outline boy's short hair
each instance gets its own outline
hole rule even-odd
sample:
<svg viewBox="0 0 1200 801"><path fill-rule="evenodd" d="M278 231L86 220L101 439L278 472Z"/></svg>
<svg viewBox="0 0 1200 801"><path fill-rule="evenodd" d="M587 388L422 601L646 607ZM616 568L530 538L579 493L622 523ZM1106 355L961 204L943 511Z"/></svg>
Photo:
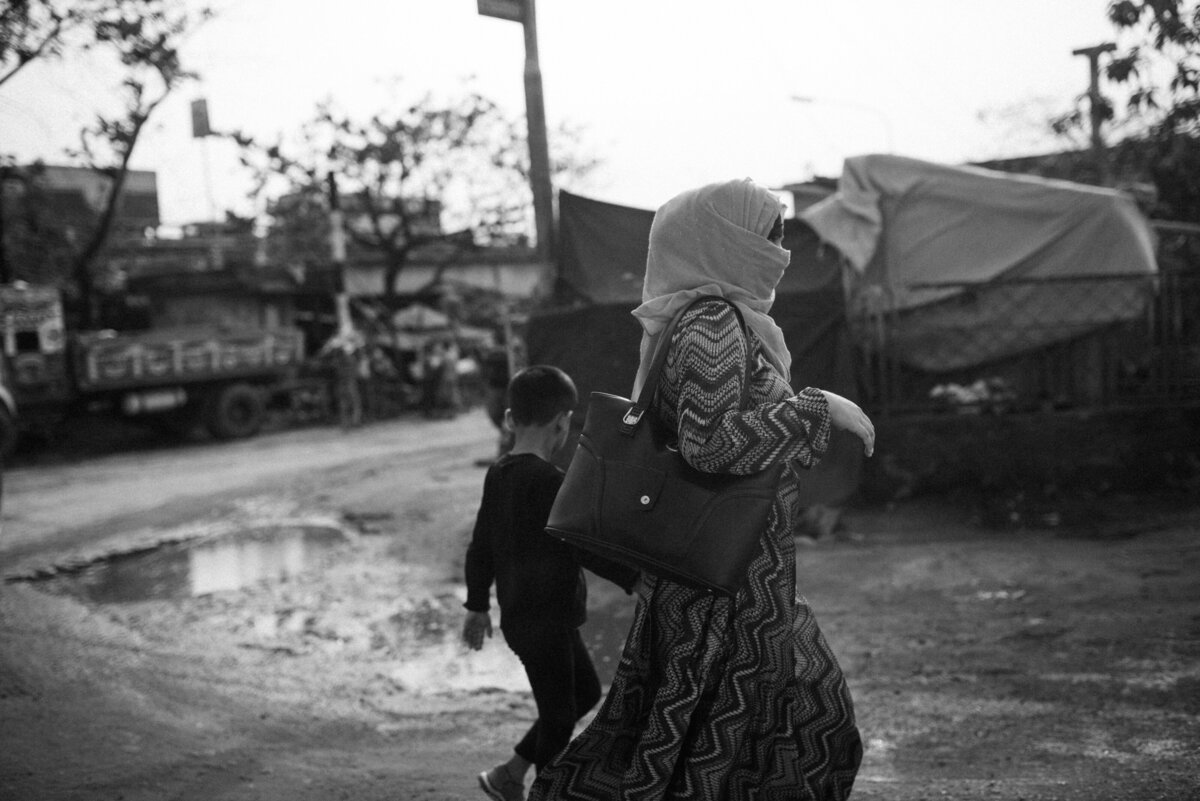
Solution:
<svg viewBox="0 0 1200 801"><path fill-rule="evenodd" d="M510 381L507 389L508 405L516 425L543 425L550 422L558 413L574 410L578 399L576 387L570 377L559 368L548 365L533 365L519 371Z"/></svg>

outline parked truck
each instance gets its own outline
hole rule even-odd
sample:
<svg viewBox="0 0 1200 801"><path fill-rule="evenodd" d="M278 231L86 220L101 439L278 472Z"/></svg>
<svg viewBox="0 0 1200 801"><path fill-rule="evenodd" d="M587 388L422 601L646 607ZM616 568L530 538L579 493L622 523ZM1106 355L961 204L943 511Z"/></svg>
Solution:
<svg viewBox="0 0 1200 801"><path fill-rule="evenodd" d="M75 414L107 414L147 418L180 430L199 422L217 439L252 437L263 425L268 405L284 399L297 386L296 377L305 357L301 331L288 327L234 329L217 326L176 327L135 332L93 331L71 332L65 328L61 297L56 288L21 284L0 285L0 390L0 450L11 453L20 431L46 427Z"/></svg>

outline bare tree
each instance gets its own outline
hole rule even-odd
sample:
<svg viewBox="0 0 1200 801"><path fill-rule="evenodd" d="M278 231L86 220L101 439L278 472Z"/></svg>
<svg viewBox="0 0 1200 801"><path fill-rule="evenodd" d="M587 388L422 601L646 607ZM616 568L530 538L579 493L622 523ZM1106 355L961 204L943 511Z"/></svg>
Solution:
<svg viewBox="0 0 1200 801"><path fill-rule="evenodd" d="M319 219L328 208L330 176L344 207L350 244L383 259L386 297L394 295L397 280L415 249L441 242L450 256L474 245L520 242L531 229L532 196L529 188L527 154L521 121L508 118L495 103L477 93L470 92L459 98L441 103L429 95L397 112L379 113L364 121L355 120L324 102L292 143L264 144L242 133L231 134L242 147L242 161L254 171L257 193L276 197L272 205L273 231L289 237L282 247L293 254L313 253L329 229ZM561 175L583 176L596 161L568 154L556 162ZM577 146L578 132L564 130L563 141Z"/></svg>
<svg viewBox="0 0 1200 801"><path fill-rule="evenodd" d="M180 0L11 0L0 5L0 87L30 64L62 58L66 53L102 48L115 51L126 66L160 60L168 55L167 39L182 32L179 24L185 17ZM195 18L206 18L212 14L207 7L195 11Z"/></svg>
<svg viewBox="0 0 1200 801"><path fill-rule="evenodd" d="M109 178L109 194L72 260L69 281L77 294L79 322L86 327L92 322L94 285L93 265L109 237L120 203L131 159L150 116L176 88L193 76L181 67L180 48L189 31L213 14L207 7L191 12L183 0L19 0L6 4L0 12L0 88L9 82L24 68L37 61L63 58L68 52L98 50L111 54L123 75L116 93L121 99L121 111L113 113L98 112L95 120L81 131L80 147L67 152L72 158Z"/></svg>
<svg viewBox="0 0 1200 801"><path fill-rule="evenodd" d="M0 87L26 66L41 59L58 57L62 53L65 37L84 27L81 8L73 4L48 0L14 0L0 7Z"/></svg>

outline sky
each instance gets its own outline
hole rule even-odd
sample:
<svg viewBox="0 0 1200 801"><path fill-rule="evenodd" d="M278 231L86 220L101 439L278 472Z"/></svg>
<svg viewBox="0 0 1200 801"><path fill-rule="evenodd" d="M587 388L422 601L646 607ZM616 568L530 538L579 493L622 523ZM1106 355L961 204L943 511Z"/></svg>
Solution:
<svg viewBox="0 0 1200 801"><path fill-rule="evenodd" d="M838 174L846 156L889 152L948 164L1042 152L1061 146L1045 133L1044 119L1069 107L1087 89L1087 62L1071 50L1113 39L1103 0L611 0L541 0L537 4L538 42L546 111L551 129L564 122L582 129L584 147L603 163L575 192L611 202L653 209L678 192L712 181L748 177L771 186ZM524 114L524 40L520 24L479 15L473 0L212 0L220 14L190 37L183 50L185 64L202 78L182 88L157 111L133 159L133 167L157 171L161 216L169 225L214 218L226 207L247 215L258 207L247 196L250 184L228 140L191 138L189 103L204 97L214 129L239 129L270 140L294 130L326 99L362 117L431 92L446 99L463 93L467 83L515 115ZM119 78L95 57L74 55L61 63L33 65L0 89L0 151L58 164Z"/></svg>

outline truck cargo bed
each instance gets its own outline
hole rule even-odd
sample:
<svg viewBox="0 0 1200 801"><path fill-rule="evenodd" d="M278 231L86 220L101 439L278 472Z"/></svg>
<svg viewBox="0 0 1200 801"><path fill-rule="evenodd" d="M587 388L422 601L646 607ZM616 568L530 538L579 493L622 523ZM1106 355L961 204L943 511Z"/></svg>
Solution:
<svg viewBox="0 0 1200 801"><path fill-rule="evenodd" d="M209 328L162 329L133 334L125 333L87 332L73 337L76 382L79 390L88 392L260 376L276 376L297 367L303 359L303 338L301 332L291 328L227 330Z"/></svg>

